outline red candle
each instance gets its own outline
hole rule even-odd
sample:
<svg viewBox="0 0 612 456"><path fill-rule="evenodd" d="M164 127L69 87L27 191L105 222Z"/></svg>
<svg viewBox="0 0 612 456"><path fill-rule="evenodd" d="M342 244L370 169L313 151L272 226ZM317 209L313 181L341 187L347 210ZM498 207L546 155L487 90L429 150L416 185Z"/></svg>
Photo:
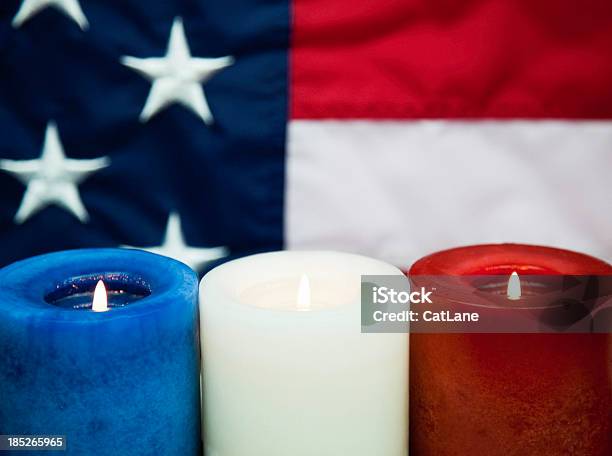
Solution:
<svg viewBox="0 0 612 456"><path fill-rule="evenodd" d="M414 334L410 338L410 443L411 455L552 455L612 456L612 335L583 333L547 334L486 334L478 333ZM612 276L612 265L583 254L545 247L506 244L465 247L436 253L417 261L409 271L412 280L427 276L468 276L501 275L509 277L514 271L521 275L585 275ZM524 299L537 299L537 291L531 291L532 296ZM463 287L470 287L469 282L461 282Z"/></svg>

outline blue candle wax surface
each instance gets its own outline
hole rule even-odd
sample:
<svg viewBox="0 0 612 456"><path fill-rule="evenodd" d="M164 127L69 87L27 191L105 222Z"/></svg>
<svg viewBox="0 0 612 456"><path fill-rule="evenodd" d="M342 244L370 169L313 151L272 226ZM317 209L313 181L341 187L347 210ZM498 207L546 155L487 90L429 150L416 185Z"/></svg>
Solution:
<svg viewBox="0 0 612 456"><path fill-rule="evenodd" d="M72 278L62 284L58 284L54 290L45 296L45 301L58 307L75 309L88 310L92 309L93 300L95 288L99 281L104 282L109 308L122 307L150 295L151 291L147 282L142 279L124 274L119 274L105 273L107 274L89 275Z"/></svg>
<svg viewBox="0 0 612 456"><path fill-rule="evenodd" d="M36 257L10 265L0 271L0 434L43 435L65 435L67 443L66 455L163 455L200 455L199 345L197 314L197 275L186 266L171 259L135 250L113 249L90 249L55 253ZM102 312L91 311L93 291L98 280L102 280L108 291L109 310Z"/></svg>

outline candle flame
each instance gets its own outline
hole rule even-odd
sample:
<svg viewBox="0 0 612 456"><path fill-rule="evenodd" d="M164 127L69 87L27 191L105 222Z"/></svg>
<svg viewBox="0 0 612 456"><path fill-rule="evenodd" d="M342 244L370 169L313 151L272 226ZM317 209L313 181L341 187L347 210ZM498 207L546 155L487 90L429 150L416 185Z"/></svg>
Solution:
<svg viewBox="0 0 612 456"><path fill-rule="evenodd" d="M520 299L522 294L520 277L515 270L511 275L508 282L507 291L507 298L511 300L516 300Z"/></svg>
<svg viewBox="0 0 612 456"><path fill-rule="evenodd" d="M109 310L108 306L107 293L106 289L102 280L99 280L97 284L95 289L93 298L92 311L97 312L104 312Z"/></svg>
<svg viewBox="0 0 612 456"><path fill-rule="evenodd" d="M311 306L311 294L309 278L305 273L301 277L298 289L297 300L297 306L299 310L309 310Z"/></svg>

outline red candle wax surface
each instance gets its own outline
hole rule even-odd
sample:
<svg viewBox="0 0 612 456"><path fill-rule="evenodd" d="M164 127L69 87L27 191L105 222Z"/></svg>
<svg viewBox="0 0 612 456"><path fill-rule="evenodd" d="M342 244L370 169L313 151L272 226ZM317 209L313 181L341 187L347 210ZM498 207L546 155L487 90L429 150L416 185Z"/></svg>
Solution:
<svg viewBox="0 0 612 456"><path fill-rule="evenodd" d="M467 455L473 456L486 455L561 455L612 456L612 334L415 334L410 335L410 454L422 456ZM520 275L612 275L612 266L594 258L574 252L544 247L508 244L458 248L433 254L416 262L409 271L410 277L427 276L509 275L515 271Z"/></svg>

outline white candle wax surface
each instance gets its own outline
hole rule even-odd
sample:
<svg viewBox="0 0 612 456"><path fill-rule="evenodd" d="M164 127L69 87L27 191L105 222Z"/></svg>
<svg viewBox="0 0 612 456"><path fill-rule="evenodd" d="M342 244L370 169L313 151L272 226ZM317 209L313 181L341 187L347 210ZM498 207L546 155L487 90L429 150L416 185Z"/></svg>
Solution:
<svg viewBox="0 0 612 456"><path fill-rule="evenodd" d="M373 456L405 456L407 452L408 334L361 334L360 275L402 275L398 269L382 262L357 255L331 252L295 252L261 253L227 263L206 274L200 285L201 332L203 365L203 430L207 456ZM307 301L297 298L305 274L311 295Z"/></svg>
<svg viewBox="0 0 612 456"><path fill-rule="evenodd" d="M238 295L238 301L246 305L258 307L263 309L293 311L311 311L332 309L360 299L360 288L351 287L348 277L337 277L336 281L327 278L313 277L303 273L303 275L290 278L281 278L259 283L247 288ZM300 294L308 296L302 298L304 302L300 302Z"/></svg>

